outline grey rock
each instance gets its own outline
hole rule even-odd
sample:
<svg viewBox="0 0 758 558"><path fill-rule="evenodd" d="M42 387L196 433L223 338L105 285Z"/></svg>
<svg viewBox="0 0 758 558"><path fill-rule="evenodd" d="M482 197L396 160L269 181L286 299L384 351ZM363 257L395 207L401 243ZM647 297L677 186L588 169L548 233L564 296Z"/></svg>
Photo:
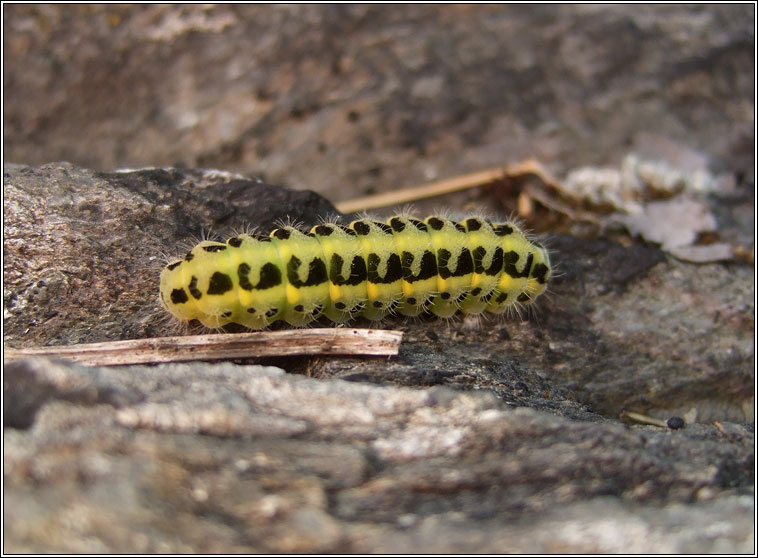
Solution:
<svg viewBox="0 0 758 558"><path fill-rule="evenodd" d="M519 321L420 318L409 322L386 320L407 333L397 358L271 359L279 368L203 364L103 369L39 360L18 361L6 367L4 391L7 548L20 552L363 552L497 549L514 521L535 526L518 549L613 549L613 542L648 533L640 551L688 551L694 539L711 549L745 549L750 544L743 519L754 467L752 408L752 272L747 267L681 264L655 249L557 236L551 240L558 274L539 313ZM65 163L36 168L10 167L4 172L9 203L6 219L6 341L21 346L172 333L155 300L157 288L156 250L168 251L186 222L230 224L202 200L222 199L230 177L214 171L136 171L102 175ZM662 541L655 518L674 523L680 515L697 527L720 509L738 516L723 528ZM618 420L623 410L686 418L682 430L625 426ZM295 192L250 180L245 182L264 211ZM594 532L619 529L612 541L572 535L570 517ZM172 205L163 219L151 218L160 197L184 197L183 212ZM44 290L40 281L51 270L77 287ZM325 204L306 193L297 207L314 218ZM614 518L638 517L630 531L621 520L606 523L608 510L620 510ZM104 292L117 294L103 310ZM474 526L467 537L451 536Z"/></svg>
<svg viewBox="0 0 758 558"><path fill-rule="evenodd" d="M6 549L15 552L484 552L693 551L744 552L752 546L752 500L746 490L753 478L753 429L731 424L728 441L711 425L691 425L678 431L649 427L627 427L609 419L579 420L526 408L508 408L492 394L437 387L426 390L301 377L270 367L223 364L189 364L101 369L57 365L46 361L26 361L26 366L44 370L62 386L87 376L108 391L140 394L132 402L116 406L93 399L76 401L54 396L37 412L33 425L25 430L5 428L4 439Z"/></svg>
<svg viewBox="0 0 758 558"><path fill-rule="evenodd" d="M338 213L330 203L312 192L289 190L225 172L209 170L155 169L113 173L99 173L64 163L31 168L14 165L4 168L4 292L6 341L15 342L16 346L91 342L166 335L171 329L161 315L156 279L162 267L192 247L189 241L213 230L230 234L233 230L256 225L265 233L279 220L315 225L318 217Z"/></svg>
<svg viewBox="0 0 758 558"><path fill-rule="evenodd" d="M295 187L313 189L335 202L370 190L383 191L536 156L561 172L581 166L620 163L639 134L653 132L706 153L714 164L752 179L753 169L754 5L504 6L373 6L369 5L299 6L107 6L74 10L61 6L9 6L5 21L5 158L10 161L37 165L58 159L99 170L159 166L222 168Z"/></svg>
<svg viewBox="0 0 758 558"><path fill-rule="evenodd" d="M20 553L370 553L698 553L754 553L754 274L740 263L692 265L645 246L579 238L572 236L554 234L546 240L558 272L536 312L521 317L389 320L380 326L404 329L404 342L397 358L297 358L235 363L98 368L34 359L4 367L4 551ZM209 230L222 237L248 226L269 230L279 218L312 224L336 211L320 195L268 185L266 181L314 190L336 201L536 156L559 176L577 167L619 165L631 151L661 156L654 143L674 146L714 173L733 176L731 189L707 197L724 242L750 249L754 241L754 5L646 6L212 6L67 6L18 4L4 10L4 148L4 218L4 342L12 346L57 345L183 333L161 309L156 298L159 269ZM622 421L624 411L685 420L678 430ZM450 199L453 207L484 200L466 192Z"/></svg>
<svg viewBox="0 0 758 558"><path fill-rule="evenodd" d="M622 542L647 533L639 551L689 551L696 540L703 548L744 550L752 543L745 518L754 465L752 409L752 272L747 267L681 264L655 249L555 235L550 242L558 274L539 313L520 320L386 320L406 333L398 358L271 359L279 368L199 364L103 369L30 359L6 366L4 393L7 548L20 552L360 552L499 551L512 524L533 526L512 543L524 552L552 549L611 552ZM173 328L156 303L158 250L166 252L189 223L217 224L222 232L243 216L214 211L241 180L265 217L275 218L277 206L314 218L329 205L315 197L214 171L153 170L100 174L65 163L35 168L11 166L6 171L6 342L20 346L171 333ZM624 425L618 420L623 410L686 418L682 430ZM664 540L658 521L671 525L680 519L693 528L690 535ZM78 287L45 290L40 282L53 271ZM735 516L709 531L698 528L720 510ZM161 219L153 217L161 199L172 199ZM104 291L117 294L103 310ZM571 531L576 524L587 526L580 536Z"/></svg>
<svg viewBox="0 0 758 558"><path fill-rule="evenodd" d="M599 497L579 503L558 506L522 520L504 522L486 518L473 522L455 512L420 518L412 515L402 517L399 525L357 529L361 534L358 551L401 554L410 548L423 548L430 553L461 553L474 552L500 554L538 553L549 554L613 554L648 553L652 549L666 553L750 553L754 543L754 529L748 518L754 500L747 496L732 496L713 501L660 506L623 502L611 497Z"/></svg>

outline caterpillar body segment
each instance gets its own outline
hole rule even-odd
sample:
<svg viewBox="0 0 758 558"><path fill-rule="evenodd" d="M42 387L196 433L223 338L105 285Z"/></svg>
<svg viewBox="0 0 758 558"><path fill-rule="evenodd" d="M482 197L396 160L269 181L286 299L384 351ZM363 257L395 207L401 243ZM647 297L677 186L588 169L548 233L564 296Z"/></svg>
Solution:
<svg viewBox="0 0 758 558"><path fill-rule="evenodd" d="M215 329L234 322L256 331L280 320L295 326L303 326L322 316L340 324L357 316L379 321L391 312L413 317L427 310L440 317L453 316L458 310L473 314L484 312L501 313L512 306L530 303L545 291L551 271L548 253L542 246L533 242L512 222L494 223L479 217L471 217L458 221L436 216L421 220L403 214L382 222L370 219L355 220L347 226L335 224L318 225L305 232L289 225L276 229L268 236L241 234L228 239L226 243L203 241L193 248L185 257L166 266L161 275L160 295L163 306L181 321L199 320L206 327Z"/></svg>

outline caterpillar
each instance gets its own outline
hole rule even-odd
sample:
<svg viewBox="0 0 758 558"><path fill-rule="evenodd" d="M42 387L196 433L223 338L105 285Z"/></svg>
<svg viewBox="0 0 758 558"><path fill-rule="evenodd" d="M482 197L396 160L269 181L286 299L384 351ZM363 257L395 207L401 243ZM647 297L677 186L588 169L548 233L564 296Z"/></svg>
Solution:
<svg viewBox="0 0 758 558"><path fill-rule="evenodd" d="M401 214L383 222L366 218L353 221L348 225L320 224L306 232L292 226L283 226L272 231L270 235L242 234L229 238L226 243L204 240L188 252L185 257L166 266L161 273L160 300L167 311L182 321L198 320L207 328L219 328L232 322L254 330L263 329L278 320L301 327L322 316L339 323L358 317L379 321L391 312L413 317L427 311L441 317L450 317L458 311L473 314L485 312L500 313L511 307L530 303L545 291L551 272L548 252L544 247L532 241L512 222L493 222L476 216L457 221L438 216L419 219Z"/></svg>

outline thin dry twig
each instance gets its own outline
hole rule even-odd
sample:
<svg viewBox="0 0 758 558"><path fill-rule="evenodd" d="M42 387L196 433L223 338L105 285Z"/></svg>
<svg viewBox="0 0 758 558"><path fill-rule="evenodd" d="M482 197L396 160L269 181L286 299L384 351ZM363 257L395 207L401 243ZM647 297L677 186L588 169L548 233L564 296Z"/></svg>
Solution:
<svg viewBox="0 0 758 558"><path fill-rule="evenodd" d="M188 361L320 354L333 355L356 355L389 356L397 355L402 336L401 331L348 328L319 328L308 329L154 338L87 344L19 349L5 348L4 357L6 361L35 356L63 358L89 365L120 365Z"/></svg>
<svg viewBox="0 0 758 558"><path fill-rule="evenodd" d="M629 411L622 411L620 415L621 418L627 418L636 422L662 427L664 428L668 428L666 421L645 415L640 413Z"/></svg>
<svg viewBox="0 0 758 558"><path fill-rule="evenodd" d="M713 423L712 423L721 434L727 438L730 442L734 442L735 441L735 437L730 434L722 424L718 421L713 421Z"/></svg>
<svg viewBox="0 0 758 558"><path fill-rule="evenodd" d="M491 184L508 179L512 179L531 174L538 176L547 185L558 188L558 183L540 163L532 158L506 166L488 169L433 182L423 185L345 201L336 204L337 209L343 213L351 213L384 207L406 204L418 200L452 193L463 190Z"/></svg>

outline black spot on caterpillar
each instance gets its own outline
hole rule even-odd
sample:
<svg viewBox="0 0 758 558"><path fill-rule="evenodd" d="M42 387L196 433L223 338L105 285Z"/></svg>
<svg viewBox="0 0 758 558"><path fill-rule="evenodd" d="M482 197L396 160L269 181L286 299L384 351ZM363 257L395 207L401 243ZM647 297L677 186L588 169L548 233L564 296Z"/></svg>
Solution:
<svg viewBox="0 0 758 558"><path fill-rule="evenodd" d="M546 290L551 271L548 253L541 245L531 242L514 222L494 223L480 217L470 217L458 222L439 216L428 217L423 221L407 216L395 216L384 222L367 219L355 220L348 226L333 224L318 225L306 232L290 226L275 229L268 237L244 234L232 237L225 243L202 241L183 258L166 266L161 275L160 295L163 306L173 315L184 322L196 319L210 329L236 323L252 329L261 329L279 320L301 327L322 315L337 323L356 317L378 320L393 312L412 317L426 311L442 317L452 316L457 310L475 315L482 312L501 313L510 307L531 303Z"/></svg>

